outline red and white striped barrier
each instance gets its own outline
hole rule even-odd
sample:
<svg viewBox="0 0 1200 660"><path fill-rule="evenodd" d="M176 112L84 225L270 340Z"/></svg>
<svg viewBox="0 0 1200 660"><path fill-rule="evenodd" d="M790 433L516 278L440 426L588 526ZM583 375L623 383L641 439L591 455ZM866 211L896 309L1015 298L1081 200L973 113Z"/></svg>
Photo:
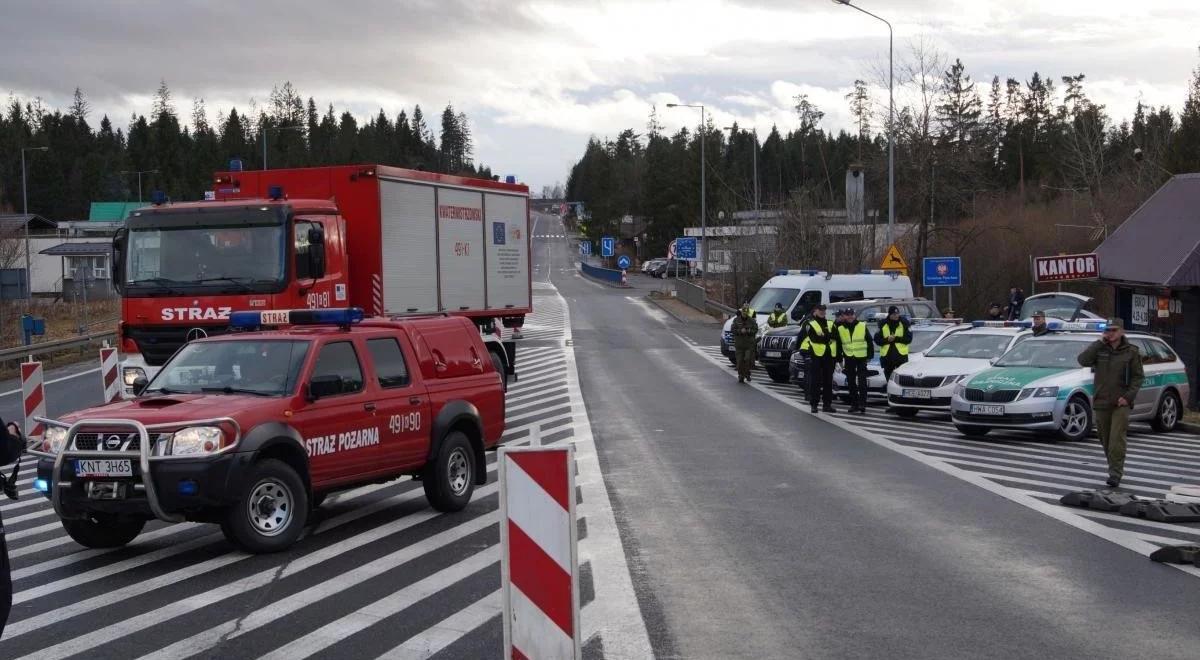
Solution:
<svg viewBox="0 0 1200 660"><path fill-rule="evenodd" d="M121 398L121 384L118 378L118 361L117 348L100 348L101 375L104 401L109 404Z"/></svg>
<svg viewBox="0 0 1200 660"><path fill-rule="evenodd" d="M503 601L505 656L508 660L580 659L578 568L573 446L561 447L503 447L499 453Z"/></svg>
<svg viewBox="0 0 1200 660"><path fill-rule="evenodd" d="M46 413L46 407L43 384L43 375L42 362L30 362L20 363L21 386L24 416L24 425L25 435L29 438L41 437L43 429L41 424L34 421L33 417L44 417Z"/></svg>

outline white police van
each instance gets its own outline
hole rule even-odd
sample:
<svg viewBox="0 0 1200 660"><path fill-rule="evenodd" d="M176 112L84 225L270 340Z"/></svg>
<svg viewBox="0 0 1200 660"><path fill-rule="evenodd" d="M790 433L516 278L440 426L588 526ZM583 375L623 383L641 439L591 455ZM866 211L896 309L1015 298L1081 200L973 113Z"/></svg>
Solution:
<svg viewBox="0 0 1200 660"><path fill-rule="evenodd" d="M1097 340L1105 324L1102 320L1073 323L1047 323L1052 329L1059 328L1067 331L1024 339L1001 357L994 366L956 384L951 403L952 420L960 432L968 436L983 436L993 428L1016 429L1054 433L1062 440L1078 441L1087 438L1093 423L1093 374L1091 369L1079 366L1077 356L1092 342ZM1182 416L1182 404L1189 399L1189 386L1185 365L1162 339L1146 334L1129 332L1125 338L1140 351L1146 378L1131 408L1130 420L1148 421L1157 432L1169 432L1175 428Z"/></svg>
<svg viewBox="0 0 1200 660"><path fill-rule="evenodd" d="M767 319L777 303L782 305L792 323L800 322L817 304L831 305L843 301L879 298L913 298L912 286L909 278L891 270L868 270L858 274L831 274L824 271L803 269L799 270L780 270L764 284L750 301L750 306L755 312L761 328L767 328ZM735 360L730 318L724 323L720 344L722 353L731 360Z"/></svg>

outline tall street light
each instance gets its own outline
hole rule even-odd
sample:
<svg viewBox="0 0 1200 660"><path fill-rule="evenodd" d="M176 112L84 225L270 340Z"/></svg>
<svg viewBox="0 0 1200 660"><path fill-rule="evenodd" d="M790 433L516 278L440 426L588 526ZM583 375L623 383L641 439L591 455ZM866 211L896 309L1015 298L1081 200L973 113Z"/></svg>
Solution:
<svg viewBox="0 0 1200 660"><path fill-rule="evenodd" d="M275 127L265 127L260 131L263 148L263 170L268 170L267 159L267 134L271 131L282 131L287 130L304 131L303 127L295 126L279 126Z"/></svg>
<svg viewBox="0 0 1200 660"><path fill-rule="evenodd" d="M700 144L701 166L701 224L702 234L700 244L700 254L702 283L706 292L709 266L707 258L706 203L706 174L705 145L706 131L705 108L704 104L681 104L669 103L665 106L669 108L683 107L700 109L701 119L701 135Z"/></svg>
<svg viewBox="0 0 1200 660"><path fill-rule="evenodd" d="M759 145L757 138L756 128L752 128L752 133L754 141L753 172L754 200L754 209L756 213L756 221L760 220L757 216L760 207L759 202L759 191L758 170L757 165L759 157L758 155ZM732 126L727 126L723 129L732 131L735 128Z"/></svg>
<svg viewBox="0 0 1200 660"><path fill-rule="evenodd" d="M142 174L158 174L160 171L156 169L151 170L137 171L121 171L120 174L125 175L136 174L138 178L138 201L143 202L142 187Z"/></svg>
<svg viewBox="0 0 1200 660"><path fill-rule="evenodd" d="M893 244L894 208L894 100L893 92L894 82L893 47L893 29L891 24L885 19L851 3L850 0L832 0L836 4L853 8L884 23L889 28L889 110L888 133L888 157L889 197L887 238L889 246Z"/></svg>
<svg viewBox="0 0 1200 660"><path fill-rule="evenodd" d="M22 186L23 200L24 230L25 253L27 285L27 294L31 295L32 286L31 261L28 209L27 189L26 152L36 151L47 152L49 147L43 146L41 147L21 148L21 155Z"/></svg>

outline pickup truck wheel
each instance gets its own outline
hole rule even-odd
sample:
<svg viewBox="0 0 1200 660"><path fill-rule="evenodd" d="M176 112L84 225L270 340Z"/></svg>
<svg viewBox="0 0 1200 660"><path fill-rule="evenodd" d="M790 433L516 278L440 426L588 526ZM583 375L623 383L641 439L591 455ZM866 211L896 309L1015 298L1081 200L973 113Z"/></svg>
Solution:
<svg viewBox="0 0 1200 660"><path fill-rule="evenodd" d="M508 376L503 361L495 351L489 351L490 358L496 371L500 377L503 391L507 393L508 385Z"/></svg>
<svg viewBox="0 0 1200 660"><path fill-rule="evenodd" d="M426 467L422 482L427 500L434 509L444 512L459 512L469 503L474 487L474 453L466 435L455 430L446 436L437 455L432 463Z"/></svg>
<svg viewBox="0 0 1200 660"><path fill-rule="evenodd" d="M221 527L227 539L238 548L253 554L277 552L287 549L298 539L306 523L310 506L304 484L291 466L277 459L266 459L253 464L242 491L236 502L229 510Z"/></svg>
<svg viewBox="0 0 1200 660"><path fill-rule="evenodd" d="M117 518L112 516L98 516L94 518L62 520L62 524L69 536L79 544L89 548L112 548L125 546L140 534L146 522L144 519Z"/></svg>

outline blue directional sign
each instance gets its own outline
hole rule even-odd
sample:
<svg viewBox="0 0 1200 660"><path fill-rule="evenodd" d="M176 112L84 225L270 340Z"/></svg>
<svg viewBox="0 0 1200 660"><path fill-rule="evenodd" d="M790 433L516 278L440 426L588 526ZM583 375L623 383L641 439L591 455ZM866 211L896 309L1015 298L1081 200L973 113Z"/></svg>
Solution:
<svg viewBox="0 0 1200 660"><path fill-rule="evenodd" d="M619 269L625 270L629 268L631 264L630 258L626 255L621 255L617 260L617 264Z"/></svg>
<svg viewBox="0 0 1200 660"><path fill-rule="evenodd" d="M923 261L923 284L927 287L954 287L961 286L961 257L925 257Z"/></svg>
<svg viewBox="0 0 1200 660"><path fill-rule="evenodd" d="M580 252L581 256L592 256L592 244L590 240L581 240L579 244Z"/></svg>
<svg viewBox="0 0 1200 660"><path fill-rule="evenodd" d="M675 244L675 256L677 260L693 261L698 259L698 239L695 237L681 237L676 239Z"/></svg>
<svg viewBox="0 0 1200 660"><path fill-rule="evenodd" d="M615 238L605 236L607 237L602 237L601 241L602 257L613 257L615 250Z"/></svg>

